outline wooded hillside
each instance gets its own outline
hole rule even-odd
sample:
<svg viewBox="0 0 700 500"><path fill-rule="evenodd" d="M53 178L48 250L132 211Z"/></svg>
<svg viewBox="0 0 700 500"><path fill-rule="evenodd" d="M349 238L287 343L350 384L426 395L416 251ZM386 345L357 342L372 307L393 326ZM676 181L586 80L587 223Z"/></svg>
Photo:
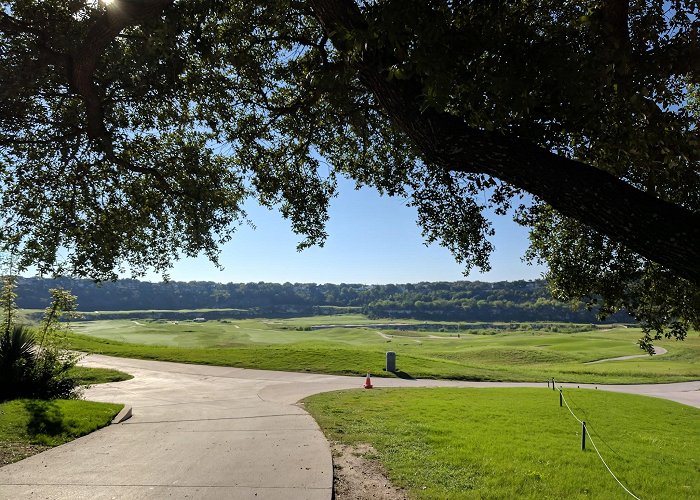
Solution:
<svg viewBox="0 0 700 500"><path fill-rule="evenodd" d="M213 308L238 310L230 314L246 317L261 316L284 316L355 311L364 313L371 317L406 318L455 321L551 321L596 322L595 312L587 311L581 303L574 307L552 299L543 280L486 283L485 281L425 282L411 284L366 285L362 284L266 283L165 282L155 283L132 280L121 280L98 285L89 280L62 279L20 278L18 286L18 306L29 309L45 308L48 304L48 288L65 287L78 297L79 310L88 312L161 309L168 310ZM619 314L612 318L617 321L631 321L627 315Z"/></svg>

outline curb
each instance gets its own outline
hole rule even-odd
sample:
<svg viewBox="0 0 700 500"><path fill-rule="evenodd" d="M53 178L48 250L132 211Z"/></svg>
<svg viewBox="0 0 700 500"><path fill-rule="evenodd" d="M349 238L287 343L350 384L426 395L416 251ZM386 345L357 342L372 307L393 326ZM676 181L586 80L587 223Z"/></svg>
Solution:
<svg viewBox="0 0 700 500"><path fill-rule="evenodd" d="M112 424L118 424L123 422L127 420L132 417L132 406L124 406L120 412L115 416L111 423Z"/></svg>

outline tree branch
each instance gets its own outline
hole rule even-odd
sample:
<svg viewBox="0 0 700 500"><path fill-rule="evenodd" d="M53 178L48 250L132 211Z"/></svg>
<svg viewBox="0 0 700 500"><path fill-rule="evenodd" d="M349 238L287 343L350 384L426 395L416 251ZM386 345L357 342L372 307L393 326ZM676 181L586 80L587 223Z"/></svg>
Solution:
<svg viewBox="0 0 700 500"><path fill-rule="evenodd" d="M629 4L628 0L608 0L602 3L601 11L602 37L603 43L602 50L606 58L615 65L615 74L625 77L630 73L630 64L631 48L628 25L629 11Z"/></svg>
<svg viewBox="0 0 700 500"><path fill-rule="evenodd" d="M50 65L65 68L69 62L68 57L51 47L49 34L46 30L14 18L4 12L0 12L0 32L11 35L21 36L26 35L33 35L35 39L32 44L38 49L38 57L24 66L20 74L13 75L14 82L5 82L0 92L3 97L10 97L19 90L25 90L34 84L43 70Z"/></svg>
<svg viewBox="0 0 700 500"><path fill-rule="evenodd" d="M700 285L700 216L682 207L664 201L639 190L608 173L586 164L555 155L547 150L506 135L474 129L458 117L429 108L422 111L422 89L417 81L389 79L382 54L366 50L361 57L354 58L352 63L361 80L397 127L409 137L421 152L428 163L450 171L488 174L524 190L540 198L564 215L571 217L673 271L679 276ZM353 0L310 0L314 13L336 47L342 52L351 52L350 41L344 34L366 29L366 21Z"/></svg>
<svg viewBox="0 0 700 500"><path fill-rule="evenodd" d="M106 48L125 28L137 25L150 18L160 14L166 7L172 4L174 0L116 0L107 6L105 10L96 14L84 40L71 51L68 78L74 91L82 97L86 106L88 137L102 141L109 137L104 125L104 117L101 99L101 93L94 80L94 75L98 60Z"/></svg>
<svg viewBox="0 0 700 500"><path fill-rule="evenodd" d="M30 34L36 37L35 45L39 50L40 57L30 69L31 75L52 64L64 68L71 90L83 100L86 112L86 135L97 144L108 159L129 170L153 175L164 188L168 185L156 170L126 164L115 154L111 136L104 125L103 94L94 79L98 61L109 44L128 27L137 25L163 12L175 0L115 0L103 10L96 11L93 15L86 36L67 53L61 53L52 48L50 42L50 33L46 30L13 18L4 12L0 12L0 31L17 35ZM23 80L2 88L2 95L8 95L17 88L24 88L27 82Z"/></svg>
<svg viewBox="0 0 700 500"><path fill-rule="evenodd" d="M612 50L616 51L624 49L628 47L630 43L628 24L629 10L629 4L628 0L608 0L603 2L601 10L602 16L602 26L605 38Z"/></svg>
<svg viewBox="0 0 700 500"><path fill-rule="evenodd" d="M692 83L700 84L700 38L696 32L695 38L687 37L687 39L675 39L668 43L650 50L642 54L635 56L635 64L639 66L642 72L647 67L657 71L660 69L664 70L666 75L671 76L687 75Z"/></svg>

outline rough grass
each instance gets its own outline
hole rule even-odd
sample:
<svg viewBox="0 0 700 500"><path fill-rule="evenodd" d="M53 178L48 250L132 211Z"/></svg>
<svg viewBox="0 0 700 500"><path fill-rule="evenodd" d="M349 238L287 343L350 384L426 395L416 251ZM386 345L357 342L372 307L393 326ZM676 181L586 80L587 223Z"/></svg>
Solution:
<svg viewBox="0 0 700 500"><path fill-rule="evenodd" d="M605 469L589 442L586 451L581 451L581 426L565 408L559 408L558 393L543 389L377 389L370 391L348 391L320 394L306 399L304 403L329 438L347 444L370 443L377 451L376 458L384 465L392 482L409 490L410 498L420 499L521 498L541 499L623 498L627 496ZM599 391L571 389L564 392L574 412L585 421L599 450L618 478L640 498L687 499L700 498L700 410L660 399Z"/></svg>
<svg viewBox="0 0 700 500"><path fill-rule="evenodd" d="M0 404L0 466L19 460L44 449L70 441L107 425L121 409L124 405L77 400L60 400L48 401L19 399Z"/></svg>
<svg viewBox="0 0 700 500"><path fill-rule="evenodd" d="M398 369L413 377L483 380L538 381L554 378L562 382L599 383L656 383L700 379L700 338L695 332L683 343L667 341L657 343L670 351L667 355L588 365L589 361L643 353L634 342L642 335L639 329L623 328L575 333L536 331L499 332L492 335L465 332L436 339L434 332L400 332L402 336L386 338L378 330L367 328L333 328L309 331L305 329L314 324L358 324L364 320L359 314L291 319L224 320L197 323L186 321L113 320L78 323L69 339L72 349L128 357L277 370L361 375L369 371L376 375L390 375L382 372L386 351L396 351Z"/></svg>

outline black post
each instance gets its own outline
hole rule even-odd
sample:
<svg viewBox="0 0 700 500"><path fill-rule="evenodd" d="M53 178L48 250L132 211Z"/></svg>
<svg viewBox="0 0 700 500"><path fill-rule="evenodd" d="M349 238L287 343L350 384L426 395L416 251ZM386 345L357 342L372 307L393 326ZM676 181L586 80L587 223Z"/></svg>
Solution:
<svg viewBox="0 0 700 500"><path fill-rule="evenodd" d="M552 390L555 390L555 382L553 378L552 379Z"/></svg>
<svg viewBox="0 0 700 500"><path fill-rule="evenodd" d="M582 423L582 439L581 444L582 450L584 450L585 452L586 438L586 424L584 420Z"/></svg>
<svg viewBox="0 0 700 500"><path fill-rule="evenodd" d="M550 383L549 379L547 380L548 388L550 387Z"/></svg>
<svg viewBox="0 0 700 500"><path fill-rule="evenodd" d="M559 399L560 403L560 407L564 406L563 405L563 395L561 389L560 390Z"/></svg>

